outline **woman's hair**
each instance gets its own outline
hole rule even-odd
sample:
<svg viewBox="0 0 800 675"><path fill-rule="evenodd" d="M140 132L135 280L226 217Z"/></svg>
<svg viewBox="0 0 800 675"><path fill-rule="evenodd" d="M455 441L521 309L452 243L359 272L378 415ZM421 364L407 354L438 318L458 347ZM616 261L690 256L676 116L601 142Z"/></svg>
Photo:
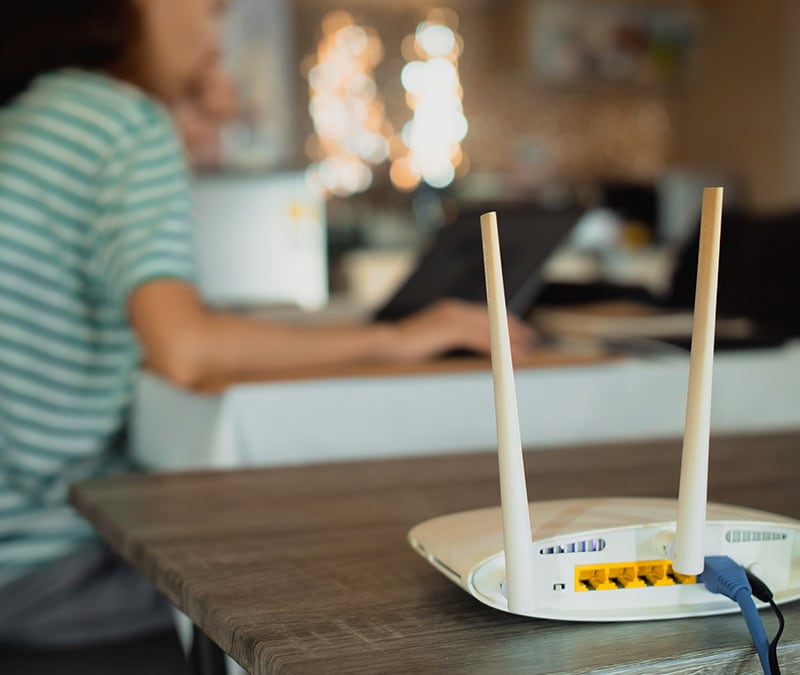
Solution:
<svg viewBox="0 0 800 675"><path fill-rule="evenodd" d="M113 67L125 58L137 35L138 17L133 0L0 0L0 105L4 105L25 89L39 74L60 68L71 67L90 69L104 69Z"/></svg>

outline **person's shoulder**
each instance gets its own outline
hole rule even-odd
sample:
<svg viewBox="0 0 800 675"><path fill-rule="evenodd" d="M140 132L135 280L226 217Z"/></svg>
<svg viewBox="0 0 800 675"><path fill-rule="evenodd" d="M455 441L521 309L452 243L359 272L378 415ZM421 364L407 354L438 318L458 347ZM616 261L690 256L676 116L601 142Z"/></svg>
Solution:
<svg viewBox="0 0 800 675"><path fill-rule="evenodd" d="M51 128L57 129L66 136L72 135L84 142L107 148L128 143L134 143L145 134L149 137L158 135L168 139L174 135L172 124L166 111L163 107L140 90L111 76L100 73L74 69L53 71L38 77L13 106L21 119L48 121Z"/></svg>

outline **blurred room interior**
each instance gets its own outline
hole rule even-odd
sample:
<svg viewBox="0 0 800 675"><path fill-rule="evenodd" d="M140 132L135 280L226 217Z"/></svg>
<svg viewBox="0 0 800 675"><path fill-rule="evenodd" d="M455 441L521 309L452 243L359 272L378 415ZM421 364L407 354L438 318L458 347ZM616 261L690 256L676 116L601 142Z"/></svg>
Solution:
<svg viewBox="0 0 800 675"><path fill-rule="evenodd" d="M506 276L521 292L517 310L537 326L541 352L517 374L525 446L679 436L683 428L702 189L711 184L725 187L716 348L723 354L715 371L714 431L728 433L797 428L797 367L800 312L796 252L800 201L800 6L788 0L731 1L467 0L455 3L294 0L241 0L230 7L226 63L239 96L237 117L225 126L196 174L196 197L201 289L209 303L274 318L315 322L398 318L408 311L399 300L434 299L445 288L480 301L483 283L478 217L483 210L498 210ZM444 359L434 363L271 373L258 387L215 381L188 395L144 371L137 388L132 441L141 462L154 468L251 463L283 463L496 447L486 360Z"/></svg>
<svg viewBox="0 0 800 675"><path fill-rule="evenodd" d="M797 238L783 221L800 203L800 89L798 84L800 9L788 0L761 3L707 0L643 1L466 0L438 6L415 0L335 3L324 0L239 0L228 17L227 65L239 94L238 117L224 127L216 152L205 158L197 182L201 284L209 302L226 305L324 307L335 316L361 315L382 304L405 278L440 227L483 207L498 209L502 226L504 206L531 211L577 208L583 216L544 266L545 304L603 298L606 285L640 288L659 302L672 295L676 266L696 231L702 186L725 185L725 214L736 220L737 240L723 256L720 311L741 309L726 300L734 265L751 267L754 231L781 248ZM594 286L594 291L575 293L572 284Z"/></svg>

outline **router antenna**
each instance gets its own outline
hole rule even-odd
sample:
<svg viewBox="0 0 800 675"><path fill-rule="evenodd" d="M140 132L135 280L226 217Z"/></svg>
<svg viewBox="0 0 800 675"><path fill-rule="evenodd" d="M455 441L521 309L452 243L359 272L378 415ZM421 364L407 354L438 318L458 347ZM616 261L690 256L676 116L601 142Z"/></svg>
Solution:
<svg viewBox="0 0 800 675"><path fill-rule="evenodd" d="M496 420L505 559L506 593L509 612L523 614L534 608L532 537L512 362L496 213L492 212L481 215L481 226L490 328L491 350Z"/></svg>
<svg viewBox="0 0 800 675"><path fill-rule="evenodd" d="M705 188L703 194L699 254L689 373L689 379L679 492L678 515L674 544L673 569L682 574L700 574L704 567L704 546L703 541L706 519L713 357L723 188Z"/></svg>

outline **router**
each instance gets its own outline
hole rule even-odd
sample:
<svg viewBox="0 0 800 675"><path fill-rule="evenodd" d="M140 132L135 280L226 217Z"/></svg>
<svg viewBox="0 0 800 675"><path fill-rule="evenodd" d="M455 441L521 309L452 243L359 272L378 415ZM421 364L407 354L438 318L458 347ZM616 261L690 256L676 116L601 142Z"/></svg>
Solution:
<svg viewBox="0 0 800 675"><path fill-rule="evenodd" d="M720 614L740 611L736 602L708 590L696 577L703 571L705 555L726 555L757 575L771 587L776 604L800 598L800 521L762 511L707 502L708 460L713 350L723 188L704 189L685 429L678 500L645 498L574 499L528 503L495 212L482 215L481 224L489 313L501 496L501 506L441 516L415 526L408 534L410 545L443 574L480 601L499 610L530 617L575 621L634 621Z"/></svg>

